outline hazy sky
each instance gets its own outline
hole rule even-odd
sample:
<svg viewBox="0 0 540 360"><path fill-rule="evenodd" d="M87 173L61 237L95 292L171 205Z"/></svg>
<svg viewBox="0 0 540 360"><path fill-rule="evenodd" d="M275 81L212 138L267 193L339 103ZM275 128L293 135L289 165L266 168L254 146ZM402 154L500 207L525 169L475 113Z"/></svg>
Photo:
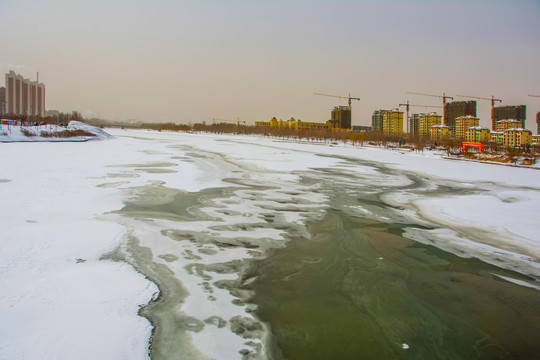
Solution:
<svg viewBox="0 0 540 360"><path fill-rule="evenodd" d="M332 106L347 104L346 100L313 95L314 92L361 97L361 101L353 101L353 124L370 126L373 109L390 109L407 100L414 104L441 105L442 99L410 95L406 91L453 95L459 94L489 97L493 94L503 100L503 105L527 104L527 128L536 130L536 112L540 111L540 98L527 97L529 93L540 95L540 1L208 1L23 1L0 0L0 70L2 74L11 69L34 80L36 69L47 90L47 109L90 111L104 118L167 122L199 122L212 118L266 121L274 116L284 119L294 117L306 121L324 122L329 119ZM490 125L490 101L478 101L478 112L482 125ZM418 107L415 112L426 111Z"/></svg>

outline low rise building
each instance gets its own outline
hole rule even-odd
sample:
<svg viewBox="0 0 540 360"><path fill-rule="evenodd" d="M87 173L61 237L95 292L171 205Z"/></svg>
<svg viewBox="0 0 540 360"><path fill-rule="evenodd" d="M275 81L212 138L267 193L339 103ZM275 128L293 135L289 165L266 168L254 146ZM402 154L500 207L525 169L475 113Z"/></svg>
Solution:
<svg viewBox="0 0 540 360"><path fill-rule="evenodd" d="M466 140L466 133L467 129L471 127L475 127L479 126L479 118L469 115L465 116L461 116L456 118L455 119L454 137L459 140Z"/></svg>
<svg viewBox="0 0 540 360"><path fill-rule="evenodd" d="M431 127L430 130L430 139L433 141L439 142L452 137L452 132L449 126L444 125L440 124L441 125L436 125Z"/></svg>
<svg viewBox="0 0 540 360"><path fill-rule="evenodd" d="M513 128L505 131L504 134L504 146L515 147L519 147L529 145L532 143L532 131L521 128Z"/></svg>
<svg viewBox="0 0 540 360"><path fill-rule="evenodd" d="M532 135L532 144L536 144L540 145L540 135L538 134L536 135Z"/></svg>
<svg viewBox="0 0 540 360"><path fill-rule="evenodd" d="M327 129L331 127L329 123L327 123L306 122L299 120L298 120L296 124L296 129L298 130L317 129Z"/></svg>
<svg viewBox="0 0 540 360"><path fill-rule="evenodd" d="M289 121L279 120L275 117L273 117L270 121L266 122L255 122L255 126L258 127L262 127L281 128L289 128Z"/></svg>
<svg viewBox="0 0 540 360"><path fill-rule="evenodd" d="M358 132L368 132L372 131L372 127L370 126L357 125L353 125L352 128L353 131Z"/></svg>
<svg viewBox="0 0 540 360"><path fill-rule="evenodd" d="M328 123L322 123L306 122L299 120L294 119L293 117L287 121L279 120L274 116L270 121L266 122L255 122L255 126L258 127L281 128L291 129L295 130L318 129L328 129L329 127Z"/></svg>
<svg viewBox="0 0 540 360"><path fill-rule="evenodd" d="M383 113L383 134L388 135L403 135L403 112L396 110L391 110Z"/></svg>
<svg viewBox="0 0 540 360"><path fill-rule="evenodd" d="M504 144L504 132L500 132L492 131L490 134L490 141L493 142L494 142L500 145Z"/></svg>
<svg viewBox="0 0 540 360"><path fill-rule="evenodd" d="M502 132L506 131L507 129L518 128L522 128L522 122L518 120L512 119L503 119L505 120L500 120L495 123L495 131Z"/></svg>
<svg viewBox="0 0 540 360"><path fill-rule="evenodd" d="M477 126L475 127L471 127L466 130L466 141L469 142L486 143L490 141L491 139L491 133L489 129L484 127Z"/></svg>
<svg viewBox="0 0 540 360"><path fill-rule="evenodd" d="M255 127L271 127L270 122L256 121L255 123Z"/></svg>

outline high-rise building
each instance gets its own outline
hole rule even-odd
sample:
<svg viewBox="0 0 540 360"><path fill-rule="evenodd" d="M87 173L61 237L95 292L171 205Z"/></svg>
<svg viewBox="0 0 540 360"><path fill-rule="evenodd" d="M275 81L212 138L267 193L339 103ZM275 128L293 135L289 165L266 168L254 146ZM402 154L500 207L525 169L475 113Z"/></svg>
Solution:
<svg viewBox="0 0 540 360"><path fill-rule="evenodd" d="M540 112L538 112L536 116L537 128L537 134L539 134L540 136Z"/></svg>
<svg viewBox="0 0 540 360"><path fill-rule="evenodd" d="M344 129L351 129L351 109L347 106L335 106L331 113L331 118L328 122L333 128Z"/></svg>
<svg viewBox="0 0 540 360"><path fill-rule="evenodd" d="M40 117L44 116L45 110L45 86L44 84L35 82L35 86L37 91L37 96L32 99L37 99L34 114L40 116Z"/></svg>
<svg viewBox="0 0 540 360"><path fill-rule="evenodd" d="M21 89L21 110L20 110L23 115L27 115L30 113L29 109L30 95L30 80L28 79L23 79L22 83L21 84L22 88Z"/></svg>
<svg viewBox="0 0 540 360"><path fill-rule="evenodd" d="M6 91L5 87L0 87L0 117L2 117L6 112Z"/></svg>
<svg viewBox="0 0 540 360"><path fill-rule="evenodd" d="M476 101L470 100L472 101L455 101L445 104L445 114L444 125L448 126L455 133L455 121L457 117L464 116L471 116L476 117L477 111Z"/></svg>
<svg viewBox="0 0 540 360"><path fill-rule="evenodd" d="M6 113L18 115L36 115L42 117L45 113L45 85L36 81L30 81L29 79L25 79L13 71L9 71L5 76L6 94Z"/></svg>
<svg viewBox="0 0 540 360"><path fill-rule="evenodd" d="M396 110L391 110L387 111L383 114L383 134L388 135L403 135L403 112Z"/></svg>
<svg viewBox="0 0 540 360"><path fill-rule="evenodd" d="M382 110L375 110L372 115L372 131L378 132L382 132L383 130L383 115L389 110L384 110L380 109Z"/></svg>
<svg viewBox="0 0 540 360"><path fill-rule="evenodd" d="M419 122L420 114L412 114L409 118L409 137L414 139L418 137L419 135Z"/></svg>
<svg viewBox="0 0 540 360"><path fill-rule="evenodd" d="M418 124L418 133L419 137L424 138L428 138L430 135L430 131L431 127L437 125L441 125L442 116L435 113L424 114L424 113L419 115Z"/></svg>
<svg viewBox="0 0 540 360"><path fill-rule="evenodd" d="M504 106L494 107L493 112L493 120L492 129L495 129L497 121L511 119L517 120L521 122L521 128L525 128L526 114L526 105L518 105L516 106Z"/></svg>
<svg viewBox="0 0 540 360"><path fill-rule="evenodd" d="M6 99L6 112L9 114L19 114L20 106L18 106L20 99L20 86L18 77L20 77L12 71L8 71L10 72L5 74Z"/></svg>
<svg viewBox="0 0 540 360"><path fill-rule="evenodd" d="M455 131L455 119L461 116L476 116L476 101L472 100L468 101L456 101L450 102L445 104L444 118L443 120L444 124L450 127L453 132Z"/></svg>
<svg viewBox="0 0 540 360"><path fill-rule="evenodd" d="M456 139L462 140L466 140L466 134L467 130L471 127L479 127L479 118L470 115L468 116L460 116L455 119L455 127L453 132Z"/></svg>

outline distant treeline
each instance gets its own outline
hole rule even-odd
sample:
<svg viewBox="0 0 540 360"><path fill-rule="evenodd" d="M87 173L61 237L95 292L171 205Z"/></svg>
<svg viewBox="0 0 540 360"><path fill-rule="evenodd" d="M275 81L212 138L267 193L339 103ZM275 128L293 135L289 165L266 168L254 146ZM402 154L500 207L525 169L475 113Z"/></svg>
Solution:
<svg viewBox="0 0 540 360"><path fill-rule="evenodd" d="M279 138L291 138L316 142L325 142L329 143L336 142L350 143L356 145L362 145L365 143L370 143L382 146L408 145L420 149L433 143L426 139L414 138L410 138L406 135L398 136L385 135L380 132L368 131L355 131L340 129L304 129L298 130L290 128L264 127L247 126L227 123L219 124L196 124L192 127L194 131L215 133L229 133L250 135L255 134ZM442 143L437 143L437 146L443 145L450 148L457 148L461 147L461 141L457 141L449 138Z"/></svg>
<svg viewBox="0 0 540 360"><path fill-rule="evenodd" d="M518 158L527 158L530 164L534 164L539 155L540 150L539 146L528 146L520 148L507 148L502 145L491 142L486 144L485 155L470 153L462 151L462 141L450 138L439 141L433 141L429 139L417 137L409 137L406 133L399 136L384 135L380 132L368 131L356 131L337 129L305 129L299 130L288 128L259 127L227 123L212 124L198 123L191 128L187 126L170 124L143 124L143 127L160 130L186 131L191 130L199 132L226 134L260 135L283 139L292 139L317 143L337 144L339 142L362 146L366 144L391 148L398 148L411 151L422 151L426 148L443 150L450 156L473 158L480 160L489 160L482 158L488 155L489 159L495 159L499 162L509 162L516 163Z"/></svg>
<svg viewBox="0 0 540 360"><path fill-rule="evenodd" d="M168 123L143 123L140 127L140 128L161 131L163 130L168 131L187 131L192 129L187 125L181 124L177 124L170 122Z"/></svg>
<svg viewBox="0 0 540 360"><path fill-rule="evenodd" d="M84 121L84 120L80 113L71 112L69 113L64 113L60 112L52 116L44 116L42 117L34 115L24 115L6 114L2 115L2 119L15 120L29 122L34 122L57 125L63 123L67 124L70 120Z"/></svg>

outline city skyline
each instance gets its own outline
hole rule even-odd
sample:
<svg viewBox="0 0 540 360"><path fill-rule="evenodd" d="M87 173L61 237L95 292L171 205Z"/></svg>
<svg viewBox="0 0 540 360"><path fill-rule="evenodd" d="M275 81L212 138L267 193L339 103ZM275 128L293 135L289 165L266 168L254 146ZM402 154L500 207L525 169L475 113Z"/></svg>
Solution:
<svg viewBox="0 0 540 360"><path fill-rule="evenodd" d="M395 108L409 100L411 104L442 106L441 99L407 94L408 91L451 96L459 94L503 99L496 106L527 105L526 129L536 130L536 114L540 109L540 100L527 95L540 93L540 41L537 37L539 30L540 1L451 1L371 2L367 1L309 2L238 1L86 2L51 1L46 3L0 0L0 11L4 14L0 29L6 35L17 29L17 36L6 36L1 38L0 72L5 73L12 69L26 78L34 79L36 71L40 70L40 81L47 83L47 108L65 111L78 110L84 115L91 113L113 120L134 118L141 121L192 123L205 121L209 117L244 120L252 124L256 121L267 121L274 116L284 119L294 118L310 122L324 122L330 119L332 108L348 104L346 100L315 96L314 92L360 97L352 105L352 125L370 125L373 110ZM477 100L477 111L481 126L491 127L491 105L489 101ZM442 115L441 109L410 108L410 114L436 111Z"/></svg>

